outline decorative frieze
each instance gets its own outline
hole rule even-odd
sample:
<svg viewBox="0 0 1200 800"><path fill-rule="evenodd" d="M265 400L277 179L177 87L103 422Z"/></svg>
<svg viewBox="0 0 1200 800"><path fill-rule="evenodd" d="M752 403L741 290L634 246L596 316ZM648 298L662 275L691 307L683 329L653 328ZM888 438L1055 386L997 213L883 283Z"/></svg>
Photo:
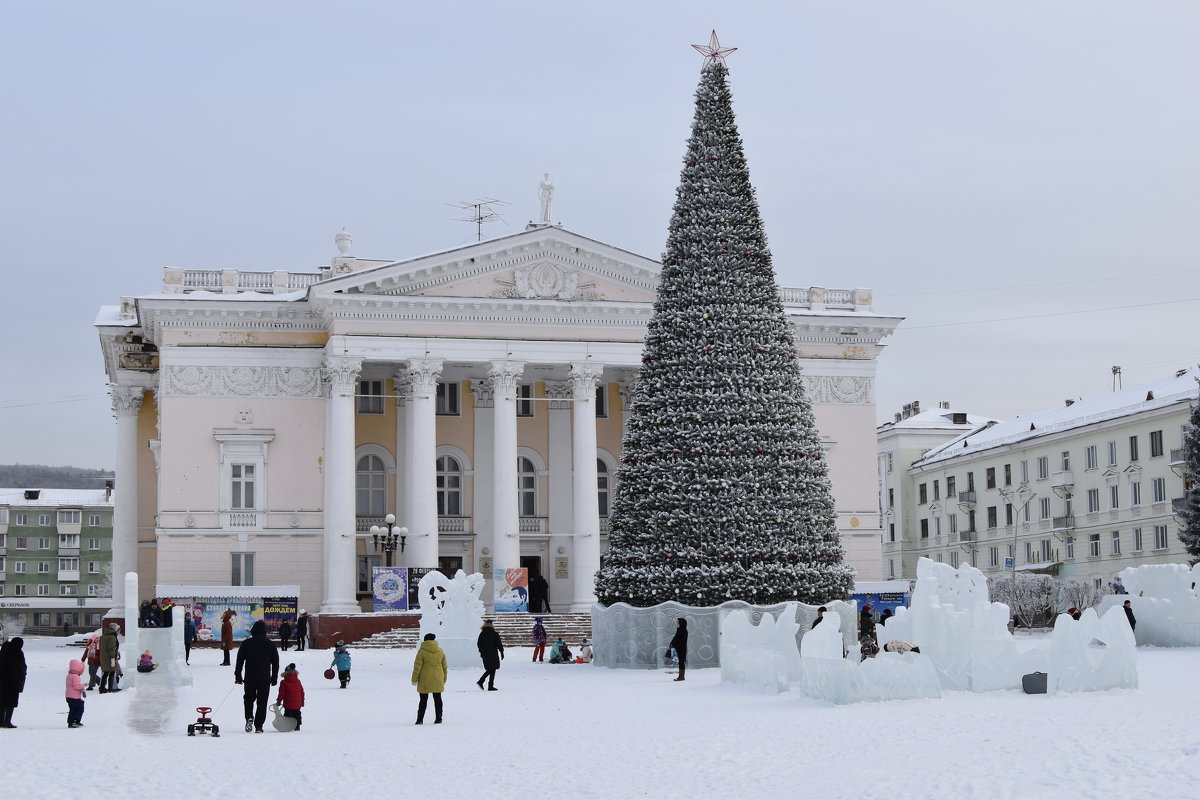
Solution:
<svg viewBox="0 0 1200 800"><path fill-rule="evenodd" d="M490 295L496 298L553 299L567 301L600 299L594 282L581 284L578 272L565 270L552 262L542 261L531 266L513 269L511 281L497 276L496 281L501 286Z"/></svg>
<svg viewBox="0 0 1200 800"><path fill-rule="evenodd" d="M873 378L860 376L816 376L804 374L802 378L805 390L811 402L821 404L874 404Z"/></svg>
<svg viewBox="0 0 1200 800"><path fill-rule="evenodd" d="M320 396L321 370L315 368L291 367L170 365L160 369L160 393L165 396L194 396L315 397Z"/></svg>

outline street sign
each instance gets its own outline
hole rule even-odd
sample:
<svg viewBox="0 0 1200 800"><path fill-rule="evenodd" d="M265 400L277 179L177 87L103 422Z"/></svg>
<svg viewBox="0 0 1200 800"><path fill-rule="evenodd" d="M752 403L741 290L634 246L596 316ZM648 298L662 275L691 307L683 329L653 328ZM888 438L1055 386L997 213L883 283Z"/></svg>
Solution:
<svg viewBox="0 0 1200 800"><path fill-rule="evenodd" d="M1004 557L1004 570L1015 570L1015 559L1012 557Z"/></svg>

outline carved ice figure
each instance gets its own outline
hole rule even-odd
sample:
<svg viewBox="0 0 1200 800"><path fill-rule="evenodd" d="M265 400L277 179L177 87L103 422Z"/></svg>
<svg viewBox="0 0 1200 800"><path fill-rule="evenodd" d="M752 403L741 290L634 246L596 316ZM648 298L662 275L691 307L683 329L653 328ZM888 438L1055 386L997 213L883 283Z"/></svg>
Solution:
<svg viewBox="0 0 1200 800"><path fill-rule="evenodd" d="M1119 688L1137 688L1136 649L1133 632L1121 607L1112 607L1101 617L1091 608L1085 610L1078 622L1066 614L1059 615L1055 623L1048 652L1047 691L1051 693L1066 691L1089 691Z"/></svg>
<svg viewBox="0 0 1200 800"><path fill-rule="evenodd" d="M802 672L801 687L803 693L812 698L835 704L859 702L864 694L861 675L843 655L843 641L841 633L841 619L839 615L827 613L820 624L806 632L802 638L800 648Z"/></svg>
<svg viewBox="0 0 1200 800"><path fill-rule="evenodd" d="M1120 608L1126 600L1130 601L1136 620L1135 633L1137 644L1169 647L1188 646L1200 646L1200 563L1190 568L1183 564L1161 564L1127 568L1120 573L1120 577L1129 594L1105 595L1099 605L1099 612L1104 616L1112 607Z"/></svg>
<svg viewBox="0 0 1200 800"><path fill-rule="evenodd" d="M460 568L450 581L441 572L433 571L425 574L418 583L418 604L421 610L420 632L422 639L427 632L435 634L451 668L476 667L478 660L476 644L485 608L479 597L486 581L480 573L467 575Z"/></svg>
<svg viewBox="0 0 1200 800"><path fill-rule="evenodd" d="M787 692L790 682L801 678L800 655L796 639L799 628L796 618L798 603L787 603L777 619L770 612L763 612L758 626L753 623L749 609L734 609L721 618L720 645L721 681L757 687L777 692Z"/></svg>

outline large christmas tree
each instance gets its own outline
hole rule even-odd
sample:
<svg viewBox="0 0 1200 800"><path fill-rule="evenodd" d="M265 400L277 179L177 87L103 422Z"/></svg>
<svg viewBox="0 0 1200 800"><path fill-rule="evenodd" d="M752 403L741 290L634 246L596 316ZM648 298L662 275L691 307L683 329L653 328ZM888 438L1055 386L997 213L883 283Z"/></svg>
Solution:
<svg viewBox="0 0 1200 800"><path fill-rule="evenodd" d="M733 599L762 604L791 600L814 603L847 597L853 583L853 569L844 563L827 466L810 404L803 389L793 335L783 308L732 108L726 68L718 52L708 59L696 94L695 117L673 212L653 319L649 322L610 519L610 547L597 574L596 593L601 602L647 606L670 600L697 606L712 606Z"/></svg>
<svg viewBox="0 0 1200 800"><path fill-rule="evenodd" d="M1191 558L1189 563L1193 565L1200 561L1200 403L1192 406L1189 423L1184 436L1185 464L1185 490L1183 506L1176 512L1181 524L1179 536Z"/></svg>

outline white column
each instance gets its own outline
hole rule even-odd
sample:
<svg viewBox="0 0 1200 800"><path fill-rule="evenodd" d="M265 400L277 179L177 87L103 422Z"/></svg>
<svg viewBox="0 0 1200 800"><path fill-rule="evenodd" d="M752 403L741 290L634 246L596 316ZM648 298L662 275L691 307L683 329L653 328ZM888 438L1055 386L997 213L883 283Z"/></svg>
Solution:
<svg viewBox="0 0 1200 800"><path fill-rule="evenodd" d="M109 616L120 617L125 615L125 575L138 570L138 417L143 401L144 391L141 387L111 386L112 407L117 424L113 524L112 559L111 571L112 605ZM130 625L136 625L136 619L126 621Z"/></svg>
<svg viewBox="0 0 1200 800"><path fill-rule="evenodd" d="M551 607L558 603L563 612L574 592L569 570L567 579L561 581L555 578L554 559L566 556L572 544L571 534L573 530L571 418L570 410L571 406L570 386L569 382L546 382L545 388L549 409L548 414L549 452L548 456L549 510L548 529L550 533L548 560L542 568L549 585Z"/></svg>
<svg viewBox="0 0 1200 800"><path fill-rule="evenodd" d="M404 563L416 567L438 567L438 519L436 501L436 423L436 391L443 364L443 359L420 358L409 360L408 370L411 381L411 394L408 411L408 443L406 467L408 547Z"/></svg>
<svg viewBox="0 0 1200 800"><path fill-rule="evenodd" d="M525 368L523 362L505 361L492 362L489 374L493 390L494 407L493 434L493 514L493 563L495 568L515 568L520 566L519 509L517 502L517 453L516 388Z"/></svg>
<svg viewBox="0 0 1200 800"><path fill-rule="evenodd" d="M397 473L395 486L396 500L392 510L402 525L408 518L408 486L409 476L407 451L409 446L409 401L411 393L411 379L406 369L400 368L395 372L394 381L397 419L396 426L396 444L395 453ZM398 564L404 562L397 560Z"/></svg>
<svg viewBox="0 0 1200 800"><path fill-rule="evenodd" d="M363 359L349 356L326 356L322 372L327 392L326 409L326 434L324 458L324 585L320 613L331 614L357 613L361 610L356 599L356 565L355 448L355 390Z"/></svg>
<svg viewBox="0 0 1200 800"><path fill-rule="evenodd" d="M574 562L572 566L574 588L571 611L578 613L589 611L596 600L594 589L595 574L600 566L599 515L597 477L595 389L603 369L601 365L585 362L574 362L571 367L570 380L574 400L572 411L573 503L574 515Z"/></svg>
<svg viewBox="0 0 1200 800"><path fill-rule="evenodd" d="M475 569L482 574L486 582L481 598L487 606L492 607L493 590L491 566L494 562L494 542L492 518L492 496L494 477L489 467L493 462L492 454L493 440L493 418L494 414L491 384L489 380L471 380L471 389L474 396L473 477L472 527L475 541Z"/></svg>

